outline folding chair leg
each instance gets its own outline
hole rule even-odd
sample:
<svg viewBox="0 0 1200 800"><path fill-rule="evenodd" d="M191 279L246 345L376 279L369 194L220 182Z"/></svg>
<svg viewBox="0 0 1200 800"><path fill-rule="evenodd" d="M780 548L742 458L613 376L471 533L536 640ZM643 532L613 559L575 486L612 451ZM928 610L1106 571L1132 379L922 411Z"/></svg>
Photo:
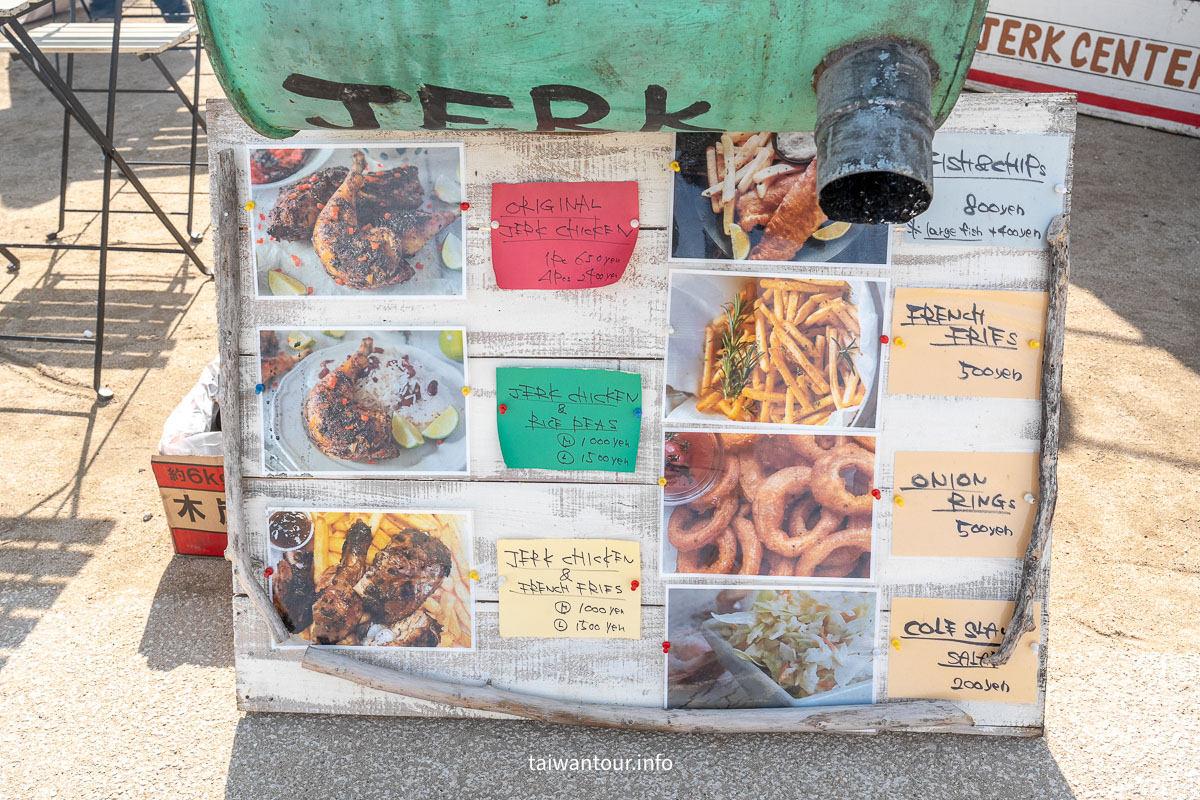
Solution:
<svg viewBox="0 0 1200 800"><path fill-rule="evenodd" d="M71 115L69 110L64 109L60 169L60 177L58 219L57 229L46 236L47 240L54 240L65 228L65 209L68 184L69 151L70 141ZM67 54L66 81L68 88L73 88L73 76L74 54Z"/></svg>
<svg viewBox="0 0 1200 800"><path fill-rule="evenodd" d="M7 273L16 275L20 269L20 261L11 251L0 245L0 256L7 260Z"/></svg>
<svg viewBox="0 0 1200 800"><path fill-rule="evenodd" d="M105 152L104 167L98 276L98 288L93 372L93 386L99 400L106 401L113 397L113 392L101 384L104 340L107 265L113 164L112 154ZM105 137L110 143L113 139L115 123L115 99L119 59L118 45L120 33L123 0L116 0L114 11L113 46L110 57L106 112Z"/></svg>
<svg viewBox="0 0 1200 800"><path fill-rule="evenodd" d="M176 81L170 71L162 61L158 54L148 54L139 58L148 59L155 64L179 99L192 116L194 121L207 131L205 121L199 112L196 106Z"/></svg>
<svg viewBox="0 0 1200 800"><path fill-rule="evenodd" d="M193 86L192 105L193 109L191 131L189 166L188 200L186 229L193 243L201 242L203 236L197 232L193 226L197 158L198 144L199 114L195 113L198 109L200 86L200 77L202 62L202 40L197 34Z"/></svg>

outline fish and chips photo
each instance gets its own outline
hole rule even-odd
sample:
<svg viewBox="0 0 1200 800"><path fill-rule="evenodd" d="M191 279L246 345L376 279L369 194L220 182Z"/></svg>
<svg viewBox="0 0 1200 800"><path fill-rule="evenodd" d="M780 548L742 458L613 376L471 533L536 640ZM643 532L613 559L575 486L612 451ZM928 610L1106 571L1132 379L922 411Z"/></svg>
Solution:
<svg viewBox="0 0 1200 800"><path fill-rule="evenodd" d="M466 227L462 212L462 146L454 143L400 145L380 143L358 147L248 148L253 252L259 297L343 296L363 298L382 295L437 296L462 295Z"/></svg>
<svg viewBox="0 0 1200 800"><path fill-rule="evenodd" d="M782 589L747 589L671 586L667 588L667 626L666 707L691 709L770 708L863 704L874 703L875 645L877 634L878 592L873 590L853 591Z"/></svg>
<svg viewBox="0 0 1200 800"><path fill-rule="evenodd" d="M885 282L880 280L672 270L670 277L665 416L668 423L723 422L785 425L850 430L876 427Z"/></svg>
<svg viewBox="0 0 1200 800"><path fill-rule="evenodd" d="M673 189L671 258L677 260L728 260L770 263L821 262L882 266L888 264L890 229L885 225L865 225L829 220L818 205L816 147L811 133L734 132L730 133L676 133L676 172Z"/></svg>
<svg viewBox="0 0 1200 800"><path fill-rule="evenodd" d="M259 330L259 336L264 470L274 474L319 474L394 473L407 475L467 473L468 458L465 329L404 329L292 330Z"/></svg>
<svg viewBox="0 0 1200 800"><path fill-rule="evenodd" d="M461 512L272 510L267 517L271 598L287 629L315 645L473 649L473 606L469 515Z"/></svg>
<svg viewBox="0 0 1200 800"><path fill-rule="evenodd" d="M666 574L823 579L870 579L871 575L874 498L875 438L683 430L664 433L662 568Z"/></svg>

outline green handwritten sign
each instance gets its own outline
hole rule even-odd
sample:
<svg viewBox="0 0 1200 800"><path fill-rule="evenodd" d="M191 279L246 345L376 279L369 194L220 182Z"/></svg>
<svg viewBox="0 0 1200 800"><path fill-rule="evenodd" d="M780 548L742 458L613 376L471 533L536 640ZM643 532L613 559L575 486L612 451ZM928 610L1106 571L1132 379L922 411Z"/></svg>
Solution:
<svg viewBox="0 0 1200 800"><path fill-rule="evenodd" d="M631 472L635 470L642 415L641 378L640 374L609 370L586 369L505 367L497 369L497 428L504 461L509 468L524 468Z"/></svg>

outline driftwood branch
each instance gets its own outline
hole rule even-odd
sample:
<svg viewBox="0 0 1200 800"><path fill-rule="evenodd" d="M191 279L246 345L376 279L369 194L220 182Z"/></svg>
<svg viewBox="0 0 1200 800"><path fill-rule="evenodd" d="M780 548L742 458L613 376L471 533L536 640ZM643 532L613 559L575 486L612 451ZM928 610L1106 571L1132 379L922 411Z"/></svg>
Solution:
<svg viewBox="0 0 1200 800"><path fill-rule="evenodd" d="M1038 506L1031 536L1024 559L1016 606L999 648L981 660L988 665L1001 666L1007 663L1022 636L1037 629L1033 615L1037 597L1042 589L1041 582L1044 575L1043 560L1056 505L1062 375L1064 344L1066 299L1069 280L1069 215L1059 215L1052 222L1047 231L1051 259L1050 288L1043 345L1041 391L1042 403Z"/></svg>
<svg viewBox="0 0 1200 800"><path fill-rule="evenodd" d="M484 686L466 685L408 674L388 667L367 663L326 649L308 647L301 663L304 668L344 679L377 690L457 707L508 714L542 722L663 732L712 733L815 732L870 733L950 726L972 726L974 720L954 705L944 701L919 701L873 705L775 709L675 710L637 706L591 704L553 699Z"/></svg>

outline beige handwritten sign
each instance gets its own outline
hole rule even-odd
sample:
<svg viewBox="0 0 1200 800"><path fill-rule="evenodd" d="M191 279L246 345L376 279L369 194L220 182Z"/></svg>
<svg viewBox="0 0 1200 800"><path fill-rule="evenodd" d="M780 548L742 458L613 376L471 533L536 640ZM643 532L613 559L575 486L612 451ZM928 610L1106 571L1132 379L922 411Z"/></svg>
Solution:
<svg viewBox="0 0 1200 800"><path fill-rule="evenodd" d="M893 302L888 391L893 394L909 394L1037 399L1040 394L1041 359L1048 295L1043 292L992 290L912 288L896 288Z"/></svg>
<svg viewBox="0 0 1200 800"><path fill-rule="evenodd" d="M640 638L641 589L634 584L641 580L640 543L632 541L605 539L526 539L497 541L498 570L501 581L499 592L500 636L507 637L578 638Z"/></svg>
<svg viewBox="0 0 1200 800"><path fill-rule="evenodd" d="M892 552L893 556L1023 558L1035 517L1037 492L1038 454L1029 453L896 452L894 462Z"/></svg>
<svg viewBox="0 0 1200 800"><path fill-rule="evenodd" d="M1022 636L1010 660L1003 667L992 667L981 662L984 656L995 651L1011 618L1014 602L998 601L894 597L892 601L887 686L888 698L917 698L1016 703L1034 703L1037 695L1038 652L1031 646L1039 641L1037 630ZM1040 628L1041 603L1035 603L1034 618Z"/></svg>

